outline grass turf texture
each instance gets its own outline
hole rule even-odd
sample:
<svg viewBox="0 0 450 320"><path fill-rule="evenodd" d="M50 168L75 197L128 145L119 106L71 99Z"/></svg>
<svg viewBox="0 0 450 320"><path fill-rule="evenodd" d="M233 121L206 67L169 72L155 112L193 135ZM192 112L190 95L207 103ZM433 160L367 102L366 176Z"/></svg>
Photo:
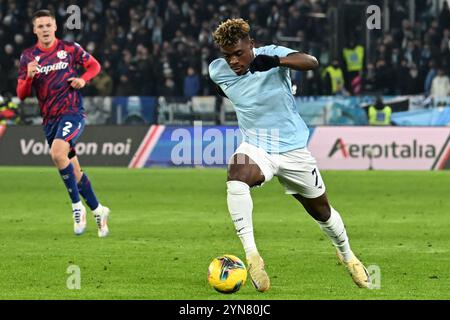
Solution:
<svg viewBox="0 0 450 320"><path fill-rule="evenodd" d="M87 232L81 236L73 235L69 198L55 168L22 168L0 167L0 299L272 299L450 299L450 293L450 239L448 235L450 228L450 172L322 172L330 200L343 217L354 251L366 265L378 265L381 271L381 289L369 291L356 288L343 266L337 264L334 248L315 223L292 197L284 195L282 187L275 181L253 191L255 235L259 249L265 260L272 284L271 290L265 294L256 293L249 280L239 292L231 295L220 295L208 285L206 278L208 265L214 257L227 253L245 258L227 210L226 199L225 171L218 169L159 169L139 170L92 168L86 170L101 201L111 208L110 237L98 239L93 218L89 211ZM65 272L70 265L79 265L81 272L81 290L68 290L66 284L69 275Z"/></svg>

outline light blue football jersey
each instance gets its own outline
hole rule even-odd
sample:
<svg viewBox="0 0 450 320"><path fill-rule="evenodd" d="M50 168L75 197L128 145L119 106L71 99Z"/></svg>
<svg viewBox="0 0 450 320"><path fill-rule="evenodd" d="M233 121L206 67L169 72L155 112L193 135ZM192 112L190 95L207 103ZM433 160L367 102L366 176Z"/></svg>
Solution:
<svg viewBox="0 0 450 320"><path fill-rule="evenodd" d="M269 153L281 153L306 147L309 135L309 130L297 111L296 102L291 90L291 81L289 69L285 67L273 68L269 71L252 73L248 72L244 75L239 76L230 68L225 59L220 58L213 61L209 66L210 77L223 91L231 101L236 111L239 127L243 136L243 141L255 146L260 147ZM297 51L282 46L271 45L254 49L255 55L267 55L284 57Z"/></svg>

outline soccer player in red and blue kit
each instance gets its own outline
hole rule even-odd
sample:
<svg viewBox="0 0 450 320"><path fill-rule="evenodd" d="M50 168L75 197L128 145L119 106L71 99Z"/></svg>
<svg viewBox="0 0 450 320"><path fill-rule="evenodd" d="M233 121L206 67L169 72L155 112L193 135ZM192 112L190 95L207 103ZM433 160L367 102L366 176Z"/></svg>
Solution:
<svg viewBox="0 0 450 320"><path fill-rule="evenodd" d="M59 40L55 35L57 28L54 14L48 10L39 10L32 15L33 31L37 37L37 44L23 51L20 60L20 66L17 89L17 95L22 100L31 95L31 88L35 88L41 111L46 138L50 146L50 155L62 178L71 198L74 222L74 231L77 236L85 232L86 226L86 210L80 199L80 193L92 211L98 228L98 237L104 237L109 234L107 223L110 210L99 203L87 175L82 171L75 152L75 144L84 129L85 121L85 112L83 106L82 97L79 90L85 86L87 82L98 74L101 68L97 60L76 43ZM77 66L85 67L86 72L79 77L76 70Z"/></svg>

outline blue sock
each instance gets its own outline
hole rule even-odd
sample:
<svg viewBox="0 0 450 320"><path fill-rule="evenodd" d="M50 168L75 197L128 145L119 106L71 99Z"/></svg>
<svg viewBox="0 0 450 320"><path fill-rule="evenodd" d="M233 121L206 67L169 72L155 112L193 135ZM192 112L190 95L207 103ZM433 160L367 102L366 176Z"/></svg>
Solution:
<svg viewBox="0 0 450 320"><path fill-rule="evenodd" d="M72 201L72 203L76 203L80 202L79 191L77 185L73 167L72 163L70 163L65 169L59 170L59 172L67 189L69 193L69 195Z"/></svg>
<svg viewBox="0 0 450 320"><path fill-rule="evenodd" d="M86 201L87 204L91 210L95 210L98 207L99 203L94 192L90 181L85 173L83 173L82 177L79 183L78 184L78 188L79 192L83 197Z"/></svg>

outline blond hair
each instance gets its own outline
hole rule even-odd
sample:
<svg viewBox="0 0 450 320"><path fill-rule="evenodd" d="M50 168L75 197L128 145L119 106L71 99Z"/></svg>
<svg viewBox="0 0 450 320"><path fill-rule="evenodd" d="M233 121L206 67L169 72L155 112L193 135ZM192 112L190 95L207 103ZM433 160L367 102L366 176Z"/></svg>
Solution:
<svg viewBox="0 0 450 320"><path fill-rule="evenodd" d="M250 27L248 23L241 18L237 19L229 19L221 23L213 33L214 42L221 47L225 47L227 46L234 45L241 39L245 38L249 36Z"/></svg>

